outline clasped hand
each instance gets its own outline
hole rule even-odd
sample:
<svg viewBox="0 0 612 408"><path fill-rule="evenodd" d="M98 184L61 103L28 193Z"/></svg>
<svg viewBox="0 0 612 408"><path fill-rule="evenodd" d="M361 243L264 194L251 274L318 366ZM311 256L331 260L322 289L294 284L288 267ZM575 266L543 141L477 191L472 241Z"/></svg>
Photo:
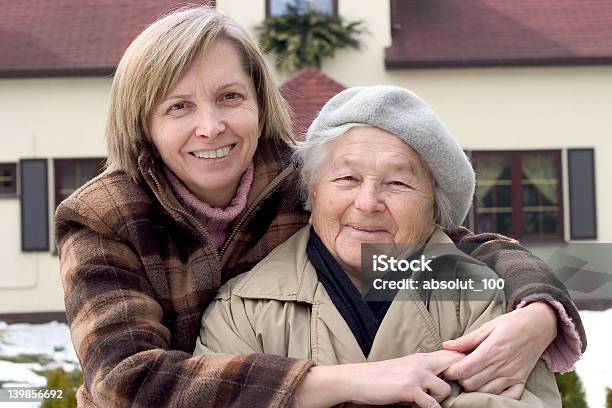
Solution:
<svg viewBox="0 0 612 408"><path fill-rule="evenodd" d="M498 317L486 323L479 328L455 340L444 342L443 348L460 352L472 352L463 359L455 363L443 372L445 378L458 381L466 391L476 391L505 396L516 399L521 399L528 377L545 350L557 335L556 313L546 302L537 302Z"/></svg>

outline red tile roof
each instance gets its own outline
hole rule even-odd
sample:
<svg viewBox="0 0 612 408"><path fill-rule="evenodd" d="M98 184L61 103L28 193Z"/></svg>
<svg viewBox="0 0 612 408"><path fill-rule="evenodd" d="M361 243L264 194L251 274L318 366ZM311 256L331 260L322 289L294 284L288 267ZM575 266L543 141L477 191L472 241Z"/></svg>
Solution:
<svg viewBox="0 0 612 408"><path fill-rule="evenodd" d="M71 74L107 74L112 72L126 48L136 35L161 14L175 8L180 0L22 0L3 2L0 18L0 76L60 75Z"/></svg>
<svg viewBox="0 0 612 408"><path fill-rule="evenodd" d="M391 0L393 45L387 49L385 58L387 67L460 66L465 65L480 65L612 63L612 0L457 0Z"/></svg>
<svg viewBox="0 0 612 408"><path fill-rule="evenodd" d="M346 88L346 87L327 76L314 67L306 67L297 72L281 86L281 92L291 108L294 134L299 138L303 136L318 112L330 98Z"/></svg>

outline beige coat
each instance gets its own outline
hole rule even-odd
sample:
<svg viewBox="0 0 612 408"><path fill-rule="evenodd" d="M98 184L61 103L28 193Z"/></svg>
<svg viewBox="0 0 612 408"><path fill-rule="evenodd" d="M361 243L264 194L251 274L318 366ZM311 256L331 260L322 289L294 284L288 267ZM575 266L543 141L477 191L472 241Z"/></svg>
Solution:
<svg viewBox="0 0 612 408"><path fill-rule="evenodd" d="M252 270L230 281L220 289L215 300L204 313L200 335L194 354L226 353L233 354L265 353L302 359L312 359L319 365L329 365L384 360L412 354L440 350L443 341L456 338L479 327L503 312L503 295L501 291L490 291L484 300L436 300L443 293L432 291L427 302L418 300L413 291L400 291L395 299L411 299L392 303L378 330L368 357L364 356L348 325L333 304L306 255L310 227L305 227L273 251ZM482 393L463 393L458 385L453 384L453 393L444 403L444 407L561 407L561 402L554 377L540 360L529 378L525 393L520 401ZM498 278L495 274L483 264L459 251L445 233L439 229L433 234L424 251L427 256L445 257L447 268L454 268L457 278L478 277ZM462 291L458 299L464 299L467 293ZM443 246L431 245L437 243L449 244Z"/></svg>

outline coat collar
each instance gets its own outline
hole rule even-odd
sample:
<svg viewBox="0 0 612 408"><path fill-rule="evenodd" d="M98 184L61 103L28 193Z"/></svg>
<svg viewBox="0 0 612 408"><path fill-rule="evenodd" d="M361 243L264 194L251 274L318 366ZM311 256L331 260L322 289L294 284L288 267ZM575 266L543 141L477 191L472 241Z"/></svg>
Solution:
<svg viewBox="0 0 612 408"><path fill-rule="evenodd" d="M298 231L284 243L278 246L249 272L244 275L233 289L233 294L243 298L264 299L269 299L285 301L299 301L314 304L314 296L318 282L316 272L308 260L306 253L306 248L308 241L310 224ZM217 296L222 297L223 293Z"/></svg>
<svg viewBox="0 0 612 408"><path fill-rule="evenodd" d="M233 294L242 298L265 299L284 301L295 301L315 304L317 291L319 283L316 271L308 259L306 253L306 249L308 242L310 225L307 225L297 232L288 240L276 248L265 258L249 272L243 276L233 289ZM427 257L437 258L446 257L456 261L479 265L486 265L481 262L461 252L454 244L450 237L440 228L437 226L422 252ZM218 297L224 297L221 293Z"/></svg>

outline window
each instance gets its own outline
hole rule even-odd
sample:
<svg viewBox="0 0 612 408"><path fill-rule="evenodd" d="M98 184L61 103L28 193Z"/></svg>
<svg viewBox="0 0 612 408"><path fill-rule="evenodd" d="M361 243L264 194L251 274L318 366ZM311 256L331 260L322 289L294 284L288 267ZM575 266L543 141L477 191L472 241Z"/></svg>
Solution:
<svg viewBox="0 0 612 408"><path fill-rule="evenodd" d="M305 13L310 10L312 10L325 15L337 15L337 0L266 0L266 16L281 16L287 14L288 10L288 7L292 6L297 8L300 13Z"/></svg>
<svg viewBox="0 0 612 408"><path fill-rule="evenodd" d="M55 176L55 203L56 207L73 192L88 181L100 174L104 166L104 159L99 158L93 159L58 159L54 160Z"/></svg>
<svg viewBox="0 0 612 408"><path fill-rule="evenodd" d="M0 195L14 195L17 193L16 168L16 163L0 163Z"/></svg>
<svg viewBox="0 0 612 408"><path fill-rule="evenodd" d="M514 151L512 152L473 152L472 156L477 177L476 196L474 207L474 229L478 232L489 231L511 236L517 239L538 240L563 240L563 215L561 183L561 160L560 151Z"/></svg>

